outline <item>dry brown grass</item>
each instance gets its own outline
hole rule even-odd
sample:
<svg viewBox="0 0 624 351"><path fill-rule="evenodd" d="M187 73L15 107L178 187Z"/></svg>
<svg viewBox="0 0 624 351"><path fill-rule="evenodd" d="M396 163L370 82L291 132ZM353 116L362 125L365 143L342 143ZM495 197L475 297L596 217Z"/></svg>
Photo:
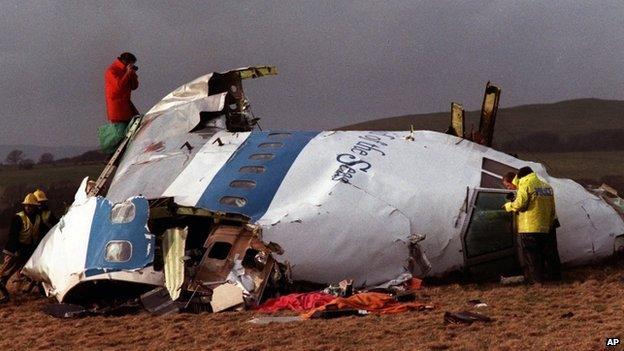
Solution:
<svg viewBox="0 0 624 351"><path fill-rule="evenodd" d="M425 287L420 294L428 301L437 305L436 310L425 312L412 312L396 315L374 315L327 320L314 320L284 324L255 325L246 322L258 314L254 312L237 312L217 314L185 314L157 317L144 313L119 317L92 317L70 320L53 319L40 311L47 301L33 296L16 297L15 301L0 307L1 332L0 349L133 349L150 350L163 349L294 350L361 350L442 350L446 349L475 350L518 350L522 349L541 350L603 350L606 337L624 337L624 260L619 260L612 263L566 271L564 282L539 286L502 286L498 284L453 284ZM448 325L443 323L444 311L472 310L489 315L496 320L490 324ZM487 303L490 307L475 309L466 304L469 299L479 299ZM562 318L568 311L574 314L571 318Z"/></svg>

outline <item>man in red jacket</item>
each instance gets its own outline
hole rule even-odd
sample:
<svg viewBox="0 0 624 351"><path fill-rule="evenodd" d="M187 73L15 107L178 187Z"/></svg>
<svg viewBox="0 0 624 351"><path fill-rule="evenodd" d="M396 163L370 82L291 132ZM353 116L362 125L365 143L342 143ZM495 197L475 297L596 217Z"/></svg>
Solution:
<svg viewBox="0 0 624 351"><path fill-rule="evenodd" d="M125 52L120 55L108 68L105 73L105 85L106 103L108 120L112 123L128 123L133 116L138 115L138 112L131 100L131 91L137 89L139 84L136 72L139 68L135 66L137 60L135 56L129 52Z"/></svg>

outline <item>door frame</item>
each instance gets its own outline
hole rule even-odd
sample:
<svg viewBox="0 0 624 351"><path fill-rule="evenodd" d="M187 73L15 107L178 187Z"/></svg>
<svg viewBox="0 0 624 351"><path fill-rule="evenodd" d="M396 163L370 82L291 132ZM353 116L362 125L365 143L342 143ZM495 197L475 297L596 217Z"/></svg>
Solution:
<svg viewBox="0 0 624 351"><path fill-rule="evenodd" d="M484 254L474 257L469 258L467 254L466 245L466 241L467 231L473 217L476 208L475 204L478 194L482 192L507 194L514 191L506 189L487 188L476 187L468 189L472 192L468 199L466 215L462 227L460 234L461 236L462 250L464 262L464 269L467 270L472 266L506 257L515 256L518 260L517 253L517 239L515 229L513 232L513 243L512 247L497 251ZM515 223L511 222L514 229L516 227ZM514 215L513 221L515 221L515 217Z"/></svg>

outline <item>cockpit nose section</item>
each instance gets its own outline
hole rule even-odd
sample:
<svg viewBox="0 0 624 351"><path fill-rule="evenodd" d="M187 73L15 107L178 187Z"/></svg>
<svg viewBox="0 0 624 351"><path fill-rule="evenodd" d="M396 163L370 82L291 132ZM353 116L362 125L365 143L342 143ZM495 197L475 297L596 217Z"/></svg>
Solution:
<svg viewBox="0 0 624 351"><path fill-rule="evenodd" d="M97 203L91 226L85 265L85 276L88 277L103 273L118 271L126 271L140 269L152 264L154 259L155 237L150 233L147 227L147 222L149 214L149 205L147 199L140 197L134 197L124 202L113 204L105 198L97 198Z"/></svg>

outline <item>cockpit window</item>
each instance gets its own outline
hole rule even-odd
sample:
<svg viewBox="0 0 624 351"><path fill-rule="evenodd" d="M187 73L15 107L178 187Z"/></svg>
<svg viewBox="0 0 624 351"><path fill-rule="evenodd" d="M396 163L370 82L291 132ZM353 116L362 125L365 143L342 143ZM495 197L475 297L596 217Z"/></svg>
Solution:
<svg viewBox="0 0 624 351"><path fill-rule="evenodd" d="M482 160L482 173L480 187L484 188L503 189L502 178L506 173L511 172L517 173L518 170L515 168L500 162L484 157Z"/></svg>

